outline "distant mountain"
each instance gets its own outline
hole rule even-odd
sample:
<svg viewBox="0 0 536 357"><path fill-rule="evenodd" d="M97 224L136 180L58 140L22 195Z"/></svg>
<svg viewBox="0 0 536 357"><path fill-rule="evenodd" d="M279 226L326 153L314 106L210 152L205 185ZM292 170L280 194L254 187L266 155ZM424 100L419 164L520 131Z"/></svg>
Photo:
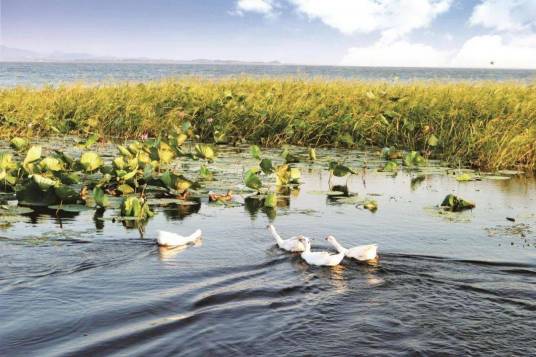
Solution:
<svg viewBox="0 0 536 357"><path fill-rule="evenodd" d="M157 59L147 58L133 58L101 57L83 53L68 53L56 51L49 54L45 54L27 50L8 47L0 44L0 62L85 62L96 63L100 62L131 63L152 63L205 64L226 64L249 65L281 65L280 61L260 62L254 62L231 60L214 60L206 59L184 60Z"/></svg>

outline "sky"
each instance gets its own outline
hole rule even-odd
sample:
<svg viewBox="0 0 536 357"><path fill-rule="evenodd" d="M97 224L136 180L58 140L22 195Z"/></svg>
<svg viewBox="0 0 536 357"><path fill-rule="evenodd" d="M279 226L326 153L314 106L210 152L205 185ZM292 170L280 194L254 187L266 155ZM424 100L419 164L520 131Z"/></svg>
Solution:
<svg viewBox="0 0 536 357"><path fill-rule="evenodd" d="M211 59L254 61L277 61L296 64L327 65L440 67L461 67L536 68L536 0L89 0L0 0L0 33L2 45L45 53L58 51L127 58L139 57L176 60Z"/></svg>

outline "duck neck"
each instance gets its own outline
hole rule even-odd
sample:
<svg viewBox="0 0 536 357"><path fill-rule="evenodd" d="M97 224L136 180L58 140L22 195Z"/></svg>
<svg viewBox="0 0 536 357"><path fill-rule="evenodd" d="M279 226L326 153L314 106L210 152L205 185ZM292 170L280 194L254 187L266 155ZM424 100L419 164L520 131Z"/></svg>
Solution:
<svg viewBox="0 0 536 357"><path fill-rule="evenodd" d="M283 242L282 238L279 235L275 229L276 228L272 226L271 225L269 229L272 235L275 239L278 244L282 244Z"/></svg>
<svg viewBox="0 0 536 357"><path fill-rule="evenodd" d="M304 249L304 253L309 253L310 251L310 244L308 240L304 240L306 241L303 241Z"/></svg>
<svg viewBox="0 0 536 357"><path fill-rule="evenodd" d="M346 254L347 250L347 249L342 246L336 239L333 239L332 245L333 243L333 245L339 253L343 253Z"/></svg>

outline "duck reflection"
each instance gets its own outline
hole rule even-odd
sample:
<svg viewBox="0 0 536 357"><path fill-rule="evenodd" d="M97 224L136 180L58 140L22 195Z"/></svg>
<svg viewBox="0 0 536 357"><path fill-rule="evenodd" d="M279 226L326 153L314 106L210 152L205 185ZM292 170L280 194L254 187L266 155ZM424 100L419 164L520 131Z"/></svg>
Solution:
<svg viewBox="0 0 536 357"><path fill-rule="evenodd" d="M160 246L158 247L160 260L163 261L168 261L172 260L179 254L183 252L187 249L191 247L198 247L202 246L203 242L202 238L200 238L193 242L193 243L181 246L175 247L168 247Z"/></svg>

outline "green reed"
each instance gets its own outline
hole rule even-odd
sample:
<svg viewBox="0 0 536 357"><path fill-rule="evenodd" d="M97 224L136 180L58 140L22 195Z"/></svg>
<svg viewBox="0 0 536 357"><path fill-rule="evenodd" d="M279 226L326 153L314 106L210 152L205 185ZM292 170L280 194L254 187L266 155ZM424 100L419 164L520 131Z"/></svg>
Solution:
<svg viewBox="0 0 536 357"><path fill-rule="evenodd" d="M35 89L22 87L0 90L0 125L2 137L25 136L31 137L58 134L88 135L96 132L102 137L122 139L138 137L143 134L158 136L186 121L192 122L192 128L199 140L207 142L247 142L267 146L288 144L341 147L372 146L416 150L455 164L464 164L484 169L518 168L530 171L536 170L536 87L531 84L483 82L475 83L448 83L426 82L398 83L285 79L257 79L244 77L224 80L182 79L136 84L128 83L93 86L75 85Z"/></svg>

